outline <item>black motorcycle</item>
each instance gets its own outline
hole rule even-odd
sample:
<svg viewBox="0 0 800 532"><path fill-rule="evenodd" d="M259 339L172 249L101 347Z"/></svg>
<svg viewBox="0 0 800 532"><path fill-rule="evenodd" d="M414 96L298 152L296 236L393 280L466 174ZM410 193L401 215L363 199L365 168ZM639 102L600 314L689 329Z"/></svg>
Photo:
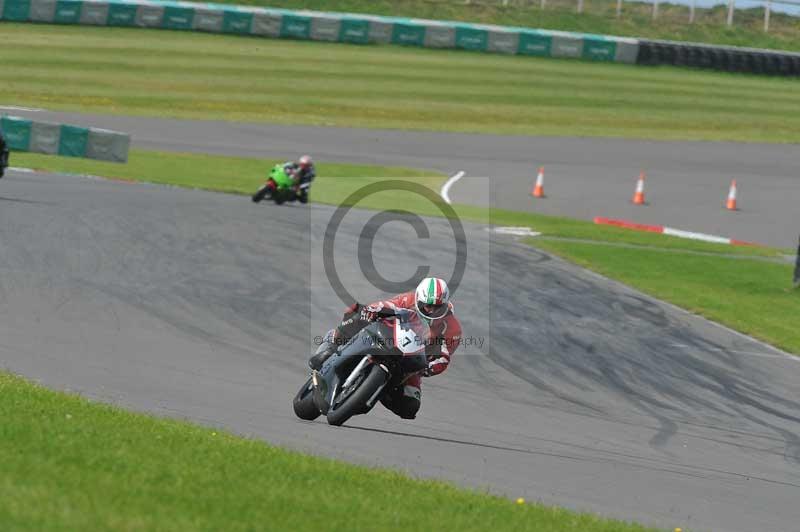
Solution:
<svg viewBox="0 0 800 532"><path fill-rule="evenodd" d="M2 178L7 167L9 163L9 151L6 147L0 150L0 178Z"/></svg>
<svg viewBox="0 0 800 532"><path fill-rule="evenodd" d="M309 378L296 395L293 402L294 411L299 418L312 421L321 415L326 415L329 424L339 426L355 415L368 413L385 392L403 384L409 377L426 369L428 364L425 352L425 345L430 335L427 324L413 311L404 309L382 311L378 320L369 324L325 362L320 371L312 370Z"/></svg>

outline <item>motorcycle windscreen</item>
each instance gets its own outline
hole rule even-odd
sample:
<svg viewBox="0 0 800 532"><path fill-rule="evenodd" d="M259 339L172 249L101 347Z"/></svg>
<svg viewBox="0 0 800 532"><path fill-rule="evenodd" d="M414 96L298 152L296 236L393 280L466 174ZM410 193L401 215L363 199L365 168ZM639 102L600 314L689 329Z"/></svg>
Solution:
<svg viewBox="0 0 800 532"><path fill-rule="evenodd" d="M330 359L339 359L336 361L337 373L340 369L348 371L358 363L363 356L381 351L385 348L383 344L382 336L378 330L378 324L371 324L361 330L346 344L340 349L338 354Z"/></svg>
<svg viewBox="0 0 800 532"><path fill-rule="evenodd" d="M427 323L421 319L416 312L406 309L397 309L396 316L392 319L386 320L386 325L391 329L388 336L391 344L397 351L405 356L411 356L424 352L430 337L430 329Z"/></svg>

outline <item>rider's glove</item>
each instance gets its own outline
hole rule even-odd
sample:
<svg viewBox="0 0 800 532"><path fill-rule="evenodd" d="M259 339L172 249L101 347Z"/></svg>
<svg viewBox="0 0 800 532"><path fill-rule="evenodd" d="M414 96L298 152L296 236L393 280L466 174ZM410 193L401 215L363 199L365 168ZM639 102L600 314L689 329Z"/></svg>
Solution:
<svg viewBox="0 0 800 532"><path fill-rule="evenodd" d="M361 309L360 319L364 321L375 321L378 317L378 313L382 310L383 306L372 305L368 305Z"/></svg>

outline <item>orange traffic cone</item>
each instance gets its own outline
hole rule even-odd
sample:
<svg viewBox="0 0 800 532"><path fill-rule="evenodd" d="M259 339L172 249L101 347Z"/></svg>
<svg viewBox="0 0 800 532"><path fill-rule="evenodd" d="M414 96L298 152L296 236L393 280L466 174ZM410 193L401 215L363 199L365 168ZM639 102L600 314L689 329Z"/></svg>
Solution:
<svg viewBox="0 0 800 532"><path fill-rule="evenodd" d="M637 205L645 205L644 185L645 173L642 171L637 182L636 189L633 197L632 202Z"/></svg>
<svg viewBox="0 0 800 532"><path fill-rule="evenodd" d="M731 183L727 200L726 208L733 211L737 210L737 186L735 178Z"/></svg>
<svg viewBox="0 0 800 532"><path fill-rule="evenodd" d="M534 188L532 190L531 195L537 198L544 198L545 196L543 186L544 170L543 166L539 168Z"/></svg>

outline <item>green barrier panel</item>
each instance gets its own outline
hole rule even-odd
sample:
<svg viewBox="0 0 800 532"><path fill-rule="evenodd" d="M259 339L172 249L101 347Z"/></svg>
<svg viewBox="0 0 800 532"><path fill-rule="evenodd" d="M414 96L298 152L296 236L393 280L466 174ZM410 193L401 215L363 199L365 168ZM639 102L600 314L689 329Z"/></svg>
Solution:
<svg viewBox="0 0 800 532"><path fill-rule="evenodd" d="M59 0L56 5L53 22L61 24L79 24L82 5L82 1L78 0Z"/></svg>
<svg viewBox="0 0 800 532"><path fill-rule="evenodd" d="M616 53L616 42L606 40L600 37L585 36L582 54L582 58L597 61L614 61Z"/></svg>
<svg viewBox="0 0 800 532"><path fill-rule="evenodd" d="M311 31L311 20L309 17L299 16L291 14L283 14L281 24L280 37L303 39L309 39Z"/></svg>
<svg viewBox="0 0 800 532"><path fill-rule="evenodd" d="M252 13L241 12L230 10L225 10L223 21L222 31L225 33L248 34L251 32L253 17Z"/></svg>
<svg viewBox="0 0 800 532"><path fill-rule="evenodd" d="M539 33L529 32L521 32L519 35L518 53L523 55L546 56L550 56L552 45L552 37L548 35L544 35Z"/></svg>
<svg viewBox="0 0 800 532"><path fill-rule="evenodd" d="M392 44L422 46L424 45L425 31L425 27L421 25L408 23L397 22L394 25L392 33Z"/></svg>
<svg viewBox="0 0 800 532"><path fill-rule="evenodd" d="M369 42L369 21L360 19L342 19L340 24L339 41L360 44L365 44Z"/></svg>
<svg viewBox="0 0 800 532"><path fill-rule="evenodd" d="M112 26L134 26L136 14L137 6L136 4L130 4L114 2L109 4L109 11L107 21L107 25Z"/></svg>
<svg viewBox="0 0 800 532"><path fill-rule="evenodd" d="M483 29L474 28L467 26L459 26L456 28L455 43L456 48L481 51L486 51L488 44L488 32Z"/></svg>
<svg viewBox="0 0 800 532"><path fill-rule="evenodd" d="M28 21L30 14L30 0L5 0L3 7L2 18L9 21Z"/></svg>
<svg viewBox="0 0 800 532"><path fill-rule="evenodd" d="M3 131L10 150L28 151L30 144L32 122L26 119L7 117L5 116L0 119L0 127Z"/></svg>
<svg viewBox="0 0 800 532"><path fill-rule="evenodd" d="M62 125L60 137L58 154L64 156L85 157L89 133L89 129L76 126Z"/></svg>
<svg viewBox="0 0 800 532"><path fill-rule="evenodd" d="M191 30L194 16L194 8L174 5L167 5L164 9L164 13L162 23L162 27L167 29L184 30Z"/></svg>

